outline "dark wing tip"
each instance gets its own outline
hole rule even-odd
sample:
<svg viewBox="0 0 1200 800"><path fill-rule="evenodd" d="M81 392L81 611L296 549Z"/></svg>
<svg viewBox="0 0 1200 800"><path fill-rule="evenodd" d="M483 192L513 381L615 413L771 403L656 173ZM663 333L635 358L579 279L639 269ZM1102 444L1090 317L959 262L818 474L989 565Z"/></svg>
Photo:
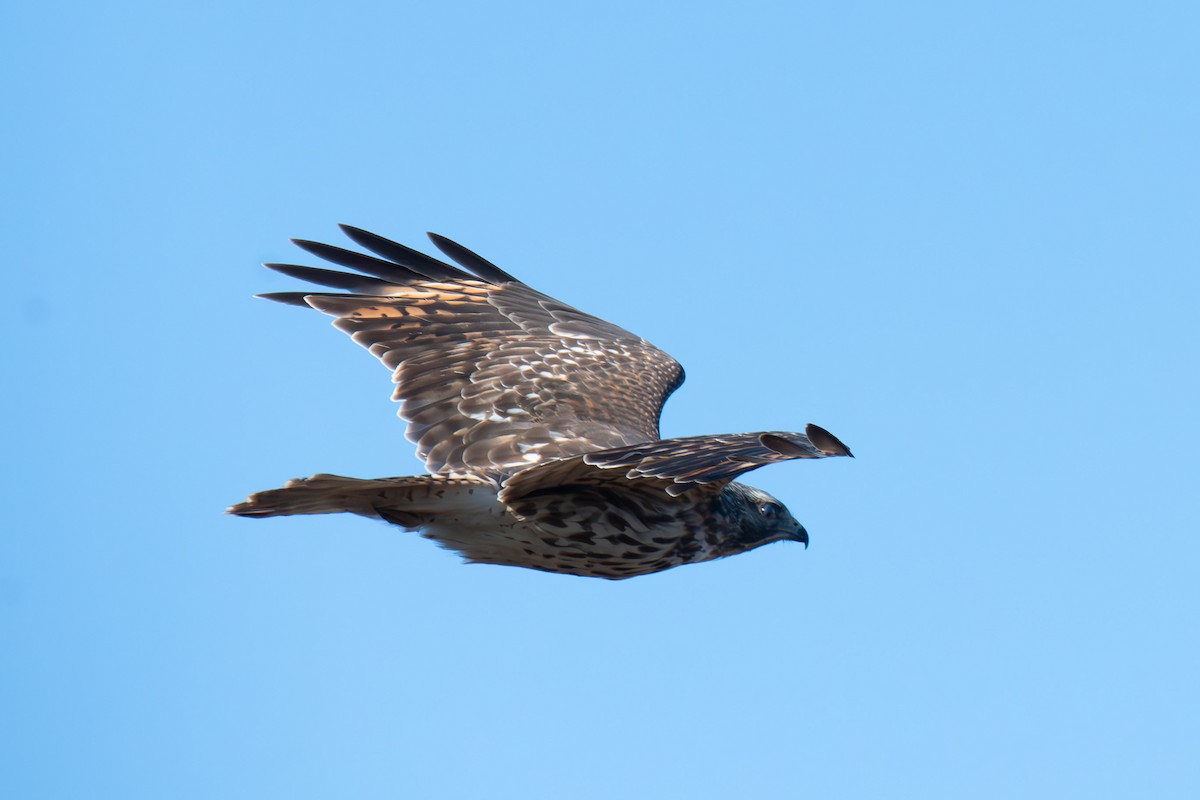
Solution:
<svg viewBox="0 0 1200 800"><path fill-rule="evenodd" d="M354 293L385 295L392 293L397 285L391 282L361 275L330 270L279 263L265 263L263 266L286 275L323 286L347 290Z"/></svg>
<svg viewBox="0 0 1200 800"><path fill-rule="evenodd" d="M289 305L310 308L309 304L303 299L307 296L311 296L312 292L273 292L257 294L255 297L264 299Z"/></svg>
<svg viewBox="0 0 1200 800"><path fill-rule="evenodd" d="M448 238L432 232L427 232L427 236L441 252L482 279L496 283L517 282L516 278L467 248Z"/></svg>
<svg viewBox="0 0 1200 800"><path fill-rule="evenodd" d="M381 236L351 225L339 224L339 228L354 242L381 257L422 275L428 279L437 281L441 280L456 281L472 277L458 268L401 244Z"/></svg>
<svg viewBox="0 0 1200 800"><path fill-rule="evenodd" d="M850 449L835 436L826 430L814 424L808 424L805 431L811 443L826 455L854 457Z"/></svg>

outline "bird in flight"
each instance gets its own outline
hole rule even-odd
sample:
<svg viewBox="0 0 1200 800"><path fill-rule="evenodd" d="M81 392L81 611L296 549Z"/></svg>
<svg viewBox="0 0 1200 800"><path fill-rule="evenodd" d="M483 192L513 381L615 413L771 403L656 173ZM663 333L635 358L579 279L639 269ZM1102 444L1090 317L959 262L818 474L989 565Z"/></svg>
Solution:
<svg viewBox="0 0 1200 800"><path fill-rule="evenodd" d="M777 541L809 542L806 530L777 498L733 479L762 465L792 459L853 455L846 446L826 430L809 424L804 432L763 432L660 439L659 416L666 399L684 381L684 369L670 356L633 333L542 294L465 247L431 233L433 243L455 266L356 227L341 226L348 237L374 256L308 240L294 240L299 247L320 258L363 274L285 264L265 264L272 270L341 292L284 292L259 295L272 301L319 310L392 371L393 397L428 475L367 479L320 474L252 495L227 511L248 517L349 512L416 531L476 563L501 564L583 576L622 579L737 554Z"/></svg>

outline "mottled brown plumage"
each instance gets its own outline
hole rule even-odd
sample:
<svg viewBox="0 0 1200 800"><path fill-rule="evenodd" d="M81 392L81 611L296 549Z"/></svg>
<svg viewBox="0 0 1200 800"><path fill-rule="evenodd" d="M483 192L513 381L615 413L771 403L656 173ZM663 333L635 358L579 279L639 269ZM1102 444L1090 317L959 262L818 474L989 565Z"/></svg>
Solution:
<svg viewBox="0 0 1200 800"><path fill-rule="evenodd" d="M305 240L295 242L310 253L361 274L283 264L265 265L285 274L348 293L271 293L265 298L316 309L336 317L334 325L376 356L393 374L395 401L430 475L366 480L321 474L254 495L229 509L234 515L255 516L348 512L389 521L459 551L471 562L503 564L595 577L624 578L743 552L769 542L788 539L807 543L807 534L781 504L764 492L732 481L742 473L776 461L852 454L833 434L810 424L804 433L775 432L660 439L658 420L664 401L683 382L683 370L673 358L631 332L539 293L464 247L432 233L431 239L458 267L360 229L342 226L349 237L378 257Z"/></svg>

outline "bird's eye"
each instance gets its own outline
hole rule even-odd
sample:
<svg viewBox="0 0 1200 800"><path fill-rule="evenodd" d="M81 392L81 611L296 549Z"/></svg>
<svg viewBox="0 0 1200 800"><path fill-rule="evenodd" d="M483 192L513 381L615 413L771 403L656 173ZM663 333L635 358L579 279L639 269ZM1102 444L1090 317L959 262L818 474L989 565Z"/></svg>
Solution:
<svg viewBox="0 0 1200 800"><path fill-rule="evenodd" d="M782 507L778 504L773 502L768 502L760 505L759 508L760 514L765 517L772 518L777 516L782 511Z"/></svg>

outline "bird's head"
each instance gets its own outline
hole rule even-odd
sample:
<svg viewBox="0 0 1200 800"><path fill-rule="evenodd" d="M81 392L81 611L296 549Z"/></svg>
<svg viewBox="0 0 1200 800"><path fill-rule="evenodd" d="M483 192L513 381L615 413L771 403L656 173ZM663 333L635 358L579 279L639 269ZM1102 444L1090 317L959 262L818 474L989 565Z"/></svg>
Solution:
<svg viewBox="0 0 1200 800"><path fill-rule="evenodd" d="M762 490L732 481L724 488L725 501L730 504L740 528L739 543L744 551L777 541L794 541L803 543L807 549L809 539L805 529L779 500Z"/></svg>

